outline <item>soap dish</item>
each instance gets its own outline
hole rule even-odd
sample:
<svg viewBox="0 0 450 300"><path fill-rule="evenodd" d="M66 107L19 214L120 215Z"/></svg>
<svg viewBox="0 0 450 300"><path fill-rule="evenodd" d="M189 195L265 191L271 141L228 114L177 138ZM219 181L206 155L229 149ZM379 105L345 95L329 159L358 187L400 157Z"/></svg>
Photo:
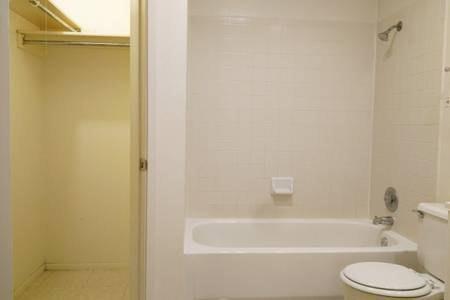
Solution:
<svg viewBox="0 0 450 300"><path fill-rule="evenodd" d="M272 177L272 194L275 195L292 195L294 191L294 181L293 177Z"/></svg>

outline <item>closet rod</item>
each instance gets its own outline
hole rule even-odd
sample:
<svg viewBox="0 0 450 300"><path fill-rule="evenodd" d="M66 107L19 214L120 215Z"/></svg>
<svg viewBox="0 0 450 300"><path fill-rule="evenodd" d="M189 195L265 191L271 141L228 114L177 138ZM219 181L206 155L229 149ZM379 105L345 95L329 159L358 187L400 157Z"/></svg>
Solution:
<svg viewBox="0 0 450 300"><path fill-rule="evenodd" d="M30 3L34 6L38 8L48 15L63 26L64 27L70 31L74 32L78 32L80 31L68 24L58 16L45 6L38 0L29 0Z"/></svg>
<svg viewBox="0 0 450 300"><path fill-rule="evenodd" d="M36 45L53 46L51 45L58 46L84 46L105 47L122 47L126 48L130 47L130 43L110 42L94 42L72 41L67 41L45 40L29 40L23 39L23 44L26 45Z"/></svg>

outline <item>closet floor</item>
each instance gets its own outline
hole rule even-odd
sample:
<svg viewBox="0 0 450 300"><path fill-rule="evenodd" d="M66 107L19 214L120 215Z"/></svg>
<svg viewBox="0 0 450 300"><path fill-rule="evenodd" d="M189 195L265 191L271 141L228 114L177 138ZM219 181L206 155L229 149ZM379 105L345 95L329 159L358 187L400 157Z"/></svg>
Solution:
<svg viewBox="0 0 450 300"><path fill-rule="evenodd" d="M128 279L128 272L124 270L83 270L81 271L46 271L39 276L20 296L15 298L15 300L104 300L129 300Z"/></svg>

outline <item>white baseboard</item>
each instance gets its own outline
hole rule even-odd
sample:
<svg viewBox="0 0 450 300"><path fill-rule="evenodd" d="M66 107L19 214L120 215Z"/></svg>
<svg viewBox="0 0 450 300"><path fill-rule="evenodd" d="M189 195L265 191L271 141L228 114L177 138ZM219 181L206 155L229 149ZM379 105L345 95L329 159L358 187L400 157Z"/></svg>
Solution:
<svg viewBox="0 0 450 300"><path fill-rule="evenodd" d="M46 265L44 264L40 265L35 271L33 271L27 279L14 290L14 297L18 297L22 295L26 289L30 286L32 282L46 270Z"/></svg>
<svg viewBox="0 0 450 300"><path fill-rule="evenodd" d="M110 270L125 269L129 266L125 263L91 263L71 264L49 263L48 262L45 266L46 271L47 270L54 270L52 271L61 270L59 271L66 270Z"/></svg>

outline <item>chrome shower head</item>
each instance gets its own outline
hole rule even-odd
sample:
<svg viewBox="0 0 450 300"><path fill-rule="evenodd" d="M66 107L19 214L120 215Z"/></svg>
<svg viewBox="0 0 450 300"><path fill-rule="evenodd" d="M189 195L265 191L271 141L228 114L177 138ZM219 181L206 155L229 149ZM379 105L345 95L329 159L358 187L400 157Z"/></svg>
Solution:
<svg viewBox="0 0 450 300"><path fill-rule="evenodd" d="M396 29L397 31L398 32L402 30L403 26L403 22L401 21L396 24L390 27L385 31L378 34L378 38L382 41L387 42L385 41L389 41L389 35L392 30Z"/></svg>
<svg viewBox="0 0 450 300"><path fill-rule="evenodd" d="M383 32L378 34L378 37L381 41L385 41L384 42L389 40L389 33L387 32Z"/></svg>

